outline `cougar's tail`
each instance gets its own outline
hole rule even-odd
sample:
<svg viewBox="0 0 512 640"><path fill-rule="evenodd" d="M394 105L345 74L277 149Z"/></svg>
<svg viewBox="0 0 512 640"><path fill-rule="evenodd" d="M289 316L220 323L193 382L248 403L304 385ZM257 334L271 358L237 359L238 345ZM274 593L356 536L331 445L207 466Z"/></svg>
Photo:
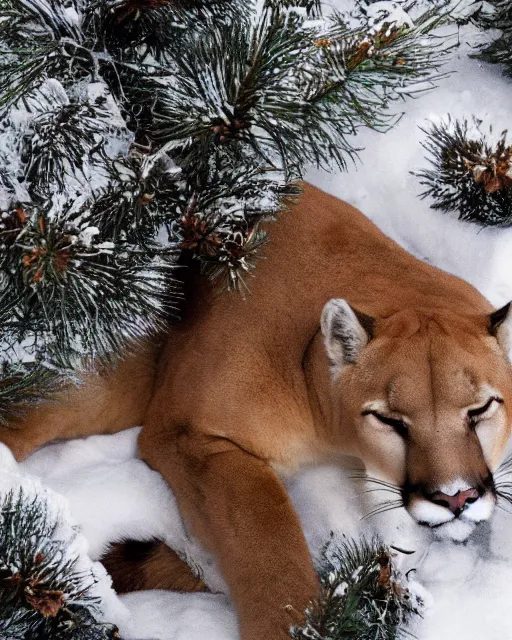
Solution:
<svg viewBox="0 0 512 640"><path fill-rule="evenodd" d="M114 544L109 551L101 560L113 580L113 586L117 593L124 593L141 590L160 589L184 592L195 592L208 590L205 584L179 556L162 542L154 540L149 542L130 541Z"/></svg>

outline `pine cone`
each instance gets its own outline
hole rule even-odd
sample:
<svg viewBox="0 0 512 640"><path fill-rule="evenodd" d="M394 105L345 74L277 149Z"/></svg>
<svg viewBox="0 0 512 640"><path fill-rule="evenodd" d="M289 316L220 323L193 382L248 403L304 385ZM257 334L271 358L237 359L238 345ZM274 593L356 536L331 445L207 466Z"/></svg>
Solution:
<svg viewBox="0 0 512 640"><path fill-rule="evenodd" d="M37 589L27 585L25 588L25 598L28 604L41 613L46 618L56 616L65 604L65 597L62 591L55 590Z"/></svg>
<svg viewBox="0 0 512 640"><path fill-rule="evenodd" d="M512 187L512 147L510 147L503 153L498 156L494 155L484 159L482 163L476 164L466 160L466 165L471 172L477 184L482 184L487 193L495 193L504 188L508 188Z"/></svg>

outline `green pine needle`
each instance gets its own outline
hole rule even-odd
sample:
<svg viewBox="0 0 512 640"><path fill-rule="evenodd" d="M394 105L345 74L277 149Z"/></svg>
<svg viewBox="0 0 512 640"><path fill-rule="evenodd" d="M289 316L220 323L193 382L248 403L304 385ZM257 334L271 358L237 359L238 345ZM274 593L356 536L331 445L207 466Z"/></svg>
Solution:
<svg viewBox="0 0 512 640"><path fill-rule="evenodd" d="M430 129L425 131L428 139L422 144L428 152L431 168L415 172L425 189L421 196L433 198L432 207L447 212L456 212L461 219L487 226L500 226L504 227L512 225L512 145L507 140L507 132L502 132L494 144L488 141L485 135L480 129L481 122L475 119L471 128L467 121L450 120L444 123L432 125ZM488 133L492 135L492 128Z"/></svg>
<svg viewBox="0 0 512 640"><path fill-rule="evenodd" d="M408 590L405 578L397 573L393 565L393 552L377 539L356 541L344 538L339 540L333 538L324 550L320 575L322 592L320 598L306 611L306 622L303 627L291 629L294 640L393 640L411 636L405 627L410 619L421 614L423 603Z"/></svg>
<svg viewBox="0 0 512 640"><path fill-rule="evenodd" d="M452 42L432 32L443 20L427 12L415 18L416 27L370 24L361 11L359 26L349 28L343 15L322 19L318 0L267 0L264 4L234 0L7 0L0 5L0 132L8 144L0 150L0 315L3 320L0 347L3 398L33 400L34 383L41 372L49 371L48 384L40 377L42 393L100 362L114 362L125 348L163 328L177 301L171 273L176 261L199 263L202 272L228 289L244 288L244 278L266 238L260 229L283 209L309 165L345 168L358 154L356 133L361 126L385 131L400 118L393 105L434 85Z"/></svg>
<svg viewBox="0 0 512 640"><path fill-rule="evenodd" d="M78 556L72 556L66 547L68 543L53 539L59 524L58 516L52 515L51 508L46 499L30 497L20 488L2 496L0 504L0 635L3 640L102 640L119 639L116 626L96 621L98 600L89 593L95 581L94 575L76 571Z"/></svg>
<svg viewBox="0 0 512 640"><path fill-rule="evenodd" d="M510 0L489 0L486 4L486 10L482 9L474 16L473 21L476 25L487 31L491 30L496 32L497 36L492 38L490 42L480 47L479 53L473 56L493 64L499 64L503 65L504 73L512 78L512 5Z"/></svg>

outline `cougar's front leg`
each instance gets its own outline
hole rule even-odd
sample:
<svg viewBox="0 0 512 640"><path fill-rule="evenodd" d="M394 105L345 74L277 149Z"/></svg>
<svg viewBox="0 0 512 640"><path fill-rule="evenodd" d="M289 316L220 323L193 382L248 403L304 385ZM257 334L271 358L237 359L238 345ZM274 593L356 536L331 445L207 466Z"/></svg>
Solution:
<svg viewBox="0 0 512 640"><path fill-rule="evenodd" d="M266 462L241 449L231 441L202 434L191 428L172 429L156 432L148 426L143 429L139 442L141 456L167 480L175 493L184 517L192 531L215 556L227 582L238 611L242 640L286 640L291 625L300 622L308 602L317 596L318 582L298 518L286 492L275 472Z"/></svg>

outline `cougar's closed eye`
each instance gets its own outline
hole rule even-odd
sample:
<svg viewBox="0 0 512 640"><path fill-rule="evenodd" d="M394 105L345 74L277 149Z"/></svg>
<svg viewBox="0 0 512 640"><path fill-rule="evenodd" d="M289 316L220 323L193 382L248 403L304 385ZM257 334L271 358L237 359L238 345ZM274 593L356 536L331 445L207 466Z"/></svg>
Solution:
<svg viewBox="0 0 512 640"><path fill-rule="evenodd" d="M499 404L503 404L503 399L497 396L493 396L486 401L483 405L474 409L468 410L467 415L470 426L476 426L480 420L486 419L490 417L494 414Z"/></svg>
<svg viewBox="0 0 512 640"><path fill-rule="evenodd" d="M403 420L386 416L374 410L369 409L365 410L361 413L362 416L371 415L378 419L382 423L392 427L396 433L404 439L408 437L408 427L407 423Z"/></svg>

